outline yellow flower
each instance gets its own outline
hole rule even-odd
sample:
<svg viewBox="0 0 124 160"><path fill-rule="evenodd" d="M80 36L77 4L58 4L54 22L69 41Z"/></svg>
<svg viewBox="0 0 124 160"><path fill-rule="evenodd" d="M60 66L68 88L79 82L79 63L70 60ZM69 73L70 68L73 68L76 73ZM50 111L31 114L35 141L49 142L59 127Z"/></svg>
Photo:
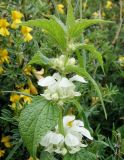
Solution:
<svg viewBox="0 0 124 160"><path fill-rule="evenodd" d="M124 67L124 56L120 56L118 60L121 67Z"/></svg>
<svg viewBox="0 0 124 160"><path fill-rule="evenodd" d="M36 88L30 79L28 81L28 85L30 89L30 93L33 94L38 94L37 88Z"/></svg>
<svg viewBox="0 0 124 160"><path fill-rule="evenodd" d="M6 19L2 19L4 18L0 19L0 28L6 28L10 25L9 24Z"/></svg>
<svg viewBox="0 0 124 160"><path fill-rule="evenodd" d="M98 17L99 16L98 12L95 12L91 15L94 17Z"/></svg>
<svg viewBox="0 0 124 160"><path fill-rule="evenodd" d="M24 16L21 12L17 11L12 11L12 17L13 23L11 24L11 28L15 29L18 28L18 24L22 23L21 22L21 18Z"/></svg>
<svg viewBox="0 0 124 160"><path fill-rule="evenodd" d="M1 75L4 71L3 67L1 65L0 67L0 73Z"/></svg>
<svg viewBox="0 0 124 160"><path fill-rule="evenodd" d="M62 4L58 4L57 7L57 11L62 14L64 14L64 5Z"/></svg>
<svg viewBox="0 0 124 160"><path fill-rule="evenodd" d="M27 42L31 41L33 38L31 34L30 33L32 30L32 28L26 26L22 26L21 31L24 37L24 41Z"/></svg>
<svg viewBox="0 0 124 160"><path fill-rule="evenodd" d="M4 145L7 149L8 148L12 147L12 144L10 142L10 136L3 136L1 140L1 143L4 143Z"/></svg>
<svg viewBox="0 0 124 160"><path fill-rule="evenodd" d="M87 3L85 2L84 1L83 6L84 9L88 7Z"/></svg>
<svg viewBox="0 0 124 160"><path fill-rule="evenodd" d="M21 97L19 96L21 95L16 94L12 94L10 97L10 101L13 103L15 103L19 101Z"/></svg>
<svg viewBox="0 0 124 160"><path fill-rule="evenodd" d="M29 103L27 104L31 103L32 99L31 97L23 95L21 95L22 100L23 98L24 103ZM30 88L25 89L21 90L22 93L30 94Z"/></svg>
<svg viewBox="0 0 124 160"><path fill-rule="evenodd" d="M9 59L8 52L6 49L0 49L0 60L3 62L7 61L5 62L9 63Z"/></svg>
<svg viewBox="0 0 124 160"><path fill-rule="evenodd" d="M31 65L27 65L24 69L25 70L23 70L26 75L30 76L32 71L32 69Z"/></svg>
<svg viewBox="0 0 124 160"><path fill-rule="evenodd" d="M5 153L5 150L1 150L0 148L0 157L3 157Z"/></svg>
<svg viewBox="0 0 124 160"><path fill-rule="evenodd" d="M7 28L9 25L9 24L6 19L0 19L0 35L5 36L11 35L10 34Z"/></svg>
<svg viewBox="0 0 124 160"><path fill-rule="evenodd" d="M16 102L12 103L10 107L11 107L12 110L17 110L17 109L21 110L23 107L19 102Z"/></svg>
<svg viewBox="0 0 124 160"><path fill-rule="evenodd" d="M108 0L105 7L107 9L112 9L112 5L113 5L111 1Z"/></svg>
<svg viewBox="0 0 124 160"><path fill-rule="evenodd" d="M102 12L102 17L105 17L106 16L105 12Z"/></svg>

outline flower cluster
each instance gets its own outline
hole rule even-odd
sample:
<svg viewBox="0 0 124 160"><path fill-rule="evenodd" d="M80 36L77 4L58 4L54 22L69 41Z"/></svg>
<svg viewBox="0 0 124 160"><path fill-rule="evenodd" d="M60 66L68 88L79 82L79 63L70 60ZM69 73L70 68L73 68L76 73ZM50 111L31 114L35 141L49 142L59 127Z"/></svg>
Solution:
<svg viewBox="0 0 124 160"><path fill-rule="evenodd" d="M12 11L11 18L12 16L12 24L8 24L10 23L6 20L8 19L2 18L0 20L0 35L4 36L5 37L10 35L10 32L8 31L8 27L11 27L12 29L16 29L20 26L19 25L21 22L22 17L24 17L24 16L21 12L17 11ZM22 26L21 29L21 33L22 33L24 37L24 41L27 42L31 41L33 37L32 36L30 33L32 30L32 28L26 26Z"/></svg>
<svg viewBox="0 0 124 160"><path fill-rule="evenodd" d="M40 144L45 147L45 150L50 153L54 152L60 154L65 155L68 151L71 154L73 154L79 151L82 147L86 147L88 145L84 143L84 137L88 138L89 140L93 140L93 138L90 133L84 126L84 125L83 121L77 120L75 120L75 116L73 115L69 115L64 117L63 117L64 135L60 134L58 128L58 124L55 128L55 131L51 131L46 134L41 140Z"/></svg>
<svg viewBox="0 0 124 160"><path fill-rule="evenodd" d="M10 142L10 136L2 136L1 140L1 144L2 144L7 148L13 147L12 146L12 144ZM0 158L4 156L5 154L5 149L0 149Z"/></svg>
<svg viewBox="0 0 124 160"><path fill-rule="evenodd" d="M57 10L60 14L64 14L64 5L62 4L58 4L57 6Z"/></svg>
<svg viewBox="0 0 124 160"><path fill-rule="evenodd" d="M27 103L29 104L30 102L31 104L32 98L28 96L21 94L23 95L13 94L10 96L10 99L11 103L12 103L10 107L14 110L18 109L22 109L24 104ZM19 91L26 94L31 94L31 89L30 88L26 88L26 89L21 88Z"/></svg>
<svg viewBox="0 0 124 160"><path fill-rule="evenodd" d="M43 78L38 81L38 85L42 86L43 87L47 87L47 89L43 92L45 93L40 95L44 96L47 100L53 100L55 101L64 100L68 98L68 99L72 98L76 96L80 96L81 95L80 92L76 92L75 89L76 86L74 85L73 81L77 81L83 83L87 83L83 77L76 75L69 79L65 77L61 77L59 73L54 73L53 76L49 76L45 78Z"/></svg>
<svg viewBox="0 0 124 160"><path fill-rule="evenodd" d="M1 20L0 18L0 35L5 36L11 35L10 34L8 30L9 23L8 23L6 19L2 18Z"/></svg>
<svg viewBox="0 0 124 160"><path fill-rule="evenodd" d="M0 49L0 73L1 75L4 71L3 66L2 67L3 63L7 62L5 63L9 63L9 59L8 52L6 49Z"/></svg>
<svg viewBox="0 0 124 160"><path fill-rule="evenodd" d="M66 67L67 66L72 65L73 67L76 63L75 57L74 59L73 57L68 59L67 58L65 55L61 55L60 57L55 58L51 58L52 67L56 69L58 69L62 71L64 71Z"/></svg>

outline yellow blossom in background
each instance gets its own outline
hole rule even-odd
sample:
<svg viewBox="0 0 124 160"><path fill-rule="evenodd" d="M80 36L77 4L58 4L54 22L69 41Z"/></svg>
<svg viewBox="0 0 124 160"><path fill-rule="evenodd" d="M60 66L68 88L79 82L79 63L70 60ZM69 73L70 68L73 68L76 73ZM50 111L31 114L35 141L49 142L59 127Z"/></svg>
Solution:
<svg viewBox="0 0 124 160"><path fill-rule="evenodd" d="M102 12L102 17L105 17L106 16L105 12Z"/></svg>
<svg viewBox="0 0 124 160"><path fill-rule="evenodd" d="M107 9L112 9L113 2L112 4L112 2L108 0L105 7Z"/></svg>
<svg viewBox="0 0 124 160"><path fill-rule="evenodd" d="M105 14L105 12L99 13L99 11L97 12L95 12L91 15L95 18L100 18L102 16L103 17L107 16Z"/></svg>
<svg viewBox="0 0 124 160"><path fill-rule="evenodd" d="M12 17L13 23L11 24L11 28L15 29L18 28L18 24L22 23L21 22L21 18L24 16L21 12L17 11L12 11Z"/></svg>
<svg viewBox="0 0 124 160"><path fill-rule="evenodd" d="M20 98L20 95L16 94L12 94L10 97L10 101L13 103L14 103L20 100L21 96Z"/></svg>
<svg viewBox="0 0 124 160"><path fill-rule="evenodd" d="M18 102L13 102L15 103L12 103L10 107L11 107L12 110L17 110L17 109L21 110L23 108L22 104Z"/></svg>
<svg viewBox="0 0 124 160"><path fill-rule="evenodd" d="M7 61L5 62L9 63L9 59L8 52L6 49L0 49L0 60L3 62Z"/></svg>
<svg viewBox="0 0 124 160"><path fill-rule="evenodd" d="M32 28L26 26L22 26L21 30L21 34L22 33L24 37L24 41L27 42L31 41L33 38L31 34L30 33L32 30Z"/></svg>
<svg viewBox="0 0 124 160"><path fill-rule="evenodd" d="M8 148L12 147L12 144L10 142L10 136L3 136L1 140L1 144L2 142L6 148Z"/></svg>
<svg viewBox="0 0 124 160"><path fill-rule="evenodd" d="M31 65L27 65L23 70L26 75L31 76L32 69Z"/></svg>
<svg viewBox="0 0 124 160"><path fill-rule="evenodd" d="M6 19L2 19L4 18L0 19L0 35L5 36L5 37L9 35L10 35L10 34L7 28L9 25L9 24Z"/></svg>
<svg viewBox="0 0 124 160"><path fill-rule="evenodd" d="M21 96L17 94L13 94L10 96L10 100L12 103L10 107L14 110L16 110L18 107L18 109L22 109L22 106L19 102L21 98Z"/></svg>
<svg viewBox="0 0 124 160"><path fill-rule="evenodd" d="M28 85L30 89L30 93L33 94L38 94L37 88L36 88L30 79L28 81Z"/></svg>
<svg viewBox="0 0 124 160"><path fill-rule="evenodd" d="M99 16L98 12L95 12L91 15L94 17L99 17Z"/></svg>
<svg viewBox="0 0 124 160"><path fill-rule="evenodd" d="M124 56L120 56L118 60L119 63L121 67L124 67Z"/></svg>
<svg viewBox="0 0 124 160"><path fill-rule="evenodd" d="M1 150L0 148L0 158L4 156L5 152L5 150Z"/></svg>
<svg viewBox="0 0 124 160"><path fill-rule="evenodd" d="M85 9L89 6L88 5L85 1L83 4L83 8Z"/></svg>
<svg viewBox="0 0 124 160"><path fill-rule="evenodd" d="M21 96L22 100L23 98L24 103L29 103L27 104L31 103L32 99L30 96L22 95ZM26 88L28 89L22 89L21 91L22 93L31 94L30 89L31 88Z"/></svg>
<svg viewBox="0 0 124 160"><path fill-rule="evenodd" d="M14 86L18 89L19 89L23 88L25 84L23 83L19 84L17 84Z"/></svg>
<svg viewBox="0 0 124 160"><path fill-rule="evenodd" d="M4 71L3 67L1 65L0 67L0 73L1 75Z"/></svg>
<svg viewBox="0 0 124 160"><path fill-rule="evenodd" d="M62 14L64 14L64 5L62 4L58 4L57 7L57 11Z"/></svg>

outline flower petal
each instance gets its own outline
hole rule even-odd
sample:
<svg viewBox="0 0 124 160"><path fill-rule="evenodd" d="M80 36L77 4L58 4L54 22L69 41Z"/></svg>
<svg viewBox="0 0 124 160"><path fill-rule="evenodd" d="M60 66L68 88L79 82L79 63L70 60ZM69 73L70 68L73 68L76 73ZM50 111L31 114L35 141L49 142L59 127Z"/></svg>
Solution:
<svg viewBox="0 0 124 160"><path fill-rule="evenodd" d="M51 137L50 138L50 143L56 145L60 143L63 143L64 141L64 136L62 134L52 133Z"/></svg>
<svg viewBox="0 0 124 160"><path fill-rule="evenodd" d="M79 139L75 136L69 133L65 136L65 143L67 146L72 147L80 145L80 143Z"/></svg>
<svg viewBox="0 0 124 160"><path fill-rule="evenodd" d="M54 79L58 81L62 80L61 79L61 77L59 73L54 73L53 76Z"/></svg>
<svg viewBox="0 0 124 160"><path fill-rule="evenodd" d="M44 87L50 86L51 85L55 83L56 83L56 81L52 76L48 76L48 77L40 79L38 82L38 85Z"/></svg>
<svg viewBox="0 0 124 160"><path fill-rule="evenodd" d="M78 81L83 83L87 83L87 81L82 77L78 75L73 76L71 79L70 77L70 81Z"/></svg>
<svg viewBox="0 0 124 160"><path fill-rule="evenodd" d="M61 87L66 87L64 88L70 87L74 87L74 84L66 78L64 76L59 83L60 88Z"/></svg>
<svg viewBox="0 0 124 160"><path fill-rule="evenodd" d="M93 138L90 133L86 128L82 127L81 128L81 134L91 140L93 140Z"/></svg>
<svg viewBox="0 0 124 160"><path fill-rule="evenodd" d="M65 127L69 125L66 124L69 124L67 123L75 120L75 116L73 115L66 115L68 116L64 116L63 119L63 124Z"/></svg>
<svg viewBox="0 0 124 160"><path fill-rule="evenodd" d="M74 121L72 125L74 126L83 127L84 125L83 121L78 120L74 120Z"/></svg>

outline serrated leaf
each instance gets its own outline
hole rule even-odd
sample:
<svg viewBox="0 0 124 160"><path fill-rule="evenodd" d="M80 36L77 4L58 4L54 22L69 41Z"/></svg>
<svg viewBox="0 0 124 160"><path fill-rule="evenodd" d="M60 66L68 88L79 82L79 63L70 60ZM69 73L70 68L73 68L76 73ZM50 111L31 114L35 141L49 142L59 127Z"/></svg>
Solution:
<svg viewBox="0 0 124 160"><path fill-rule="evenodd" d="M69 66L67 66L66 70L68 71L66 72L74 72L79 75L82 76L83 76L89 80L93 85L99 97L104 111L105 117L107 120L107 115L103 100L101 92L96 82L95 81L90 75L84 68Z"/></svg>
<svg viewBox="0 0 124 160"><path fill-rule="evenodd" d="M33 64L44 65L48 65L50 63L48 58L41 53L42 52L38 52L35 54L34 55L30 61L29 60L29 64Z"/></svg>
<svg viewBox="0 0 124 160"><path fill-rule="evenodd" d="M69 154L65 155L64 160L96 160L97 159L96 155L90 152L85 149L80 150L82 151L75 153L77 154Z"/></svg>
<svg viewBox="0 0 124 160"><path fill-rule="evenodd" d="M28 150L33 157L35 157L36 156L37 148L42 137L43 136L57 124L58 120L59 109L55 104L53 105L48 101L47 101L40 96L38 96L34 98L32 103L26 106L21 113L19 120L19 130L22 138Z"/></svg>
<svg viewBox="0 0 124 160"><path fill-rule="evenodd" d="M88 19L90 20L86 19L81 19L83 20L76 21L76 23L70 28L69 33L72 38L75 38L81 35L82 32L84 32L84 30L92 25L103 23L113 23L111 21L107 21L99 19Z"/></svg>
<svg viewBox="0 0 124 160"><path fill-rule="evenodd" d="M67 13L67 17L66 24L69 29L72 25L74 25L75 21L75 19L72 5L71 4L71 0L68 0L68 6Z"/></svg>
<svg viewBox="0 0 124 160"><path fill-rule="evenodd" d="M53 18L51 19L44 19L30 20L24 23L21 24L24 25L25 25L33 27L34 26L45 30L46 32L46 34L50 35L59 46L62 50L65 50L67 46L65 45L67 45L66 42L66 36L65 32L63 28L58 21L55 20L57 19L53 19Z"/></svg>

